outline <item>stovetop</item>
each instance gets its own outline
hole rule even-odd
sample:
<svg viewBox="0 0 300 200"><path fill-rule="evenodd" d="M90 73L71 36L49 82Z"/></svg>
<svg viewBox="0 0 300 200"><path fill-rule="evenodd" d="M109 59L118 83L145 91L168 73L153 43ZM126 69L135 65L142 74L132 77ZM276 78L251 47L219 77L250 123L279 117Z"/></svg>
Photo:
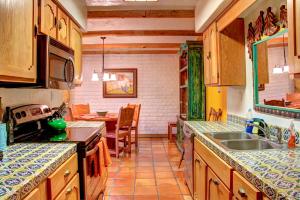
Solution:
<svg viewBox="0 0 300 200"><path fill-rule="evenodd" d="M64 130L60 131L50 130L52 129L43 129L36 131L33 133L31 132L27 137L23 135L22 138L15 138L15 142L74 142L78 143L83 146L85 146L89 144L94 138L101 136L101 132L100 132L99 128L93 127L69 127Z"/></svg>

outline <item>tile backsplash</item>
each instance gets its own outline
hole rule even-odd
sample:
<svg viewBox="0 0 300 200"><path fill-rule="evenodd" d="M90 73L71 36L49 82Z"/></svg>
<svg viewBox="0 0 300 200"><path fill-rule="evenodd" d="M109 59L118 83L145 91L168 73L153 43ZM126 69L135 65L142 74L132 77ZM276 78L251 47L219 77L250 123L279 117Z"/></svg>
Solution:
<svg viewBox="0 0 300 200"><path fill-rule="evenodd" d="M271 135L274 138L276 138L276 136L278 128L281 129L283 136L283 141L287 142L290 136L290 132L288 128L281 127L271 124L268 123L269 127L270 127ZM247 118L239 116L238 115L228 114L227 117L227 121L230 122L231 122L244 126L246 125L246 122ZM296 130L296 143L299 144L300 136L300 130Z"/></svg>

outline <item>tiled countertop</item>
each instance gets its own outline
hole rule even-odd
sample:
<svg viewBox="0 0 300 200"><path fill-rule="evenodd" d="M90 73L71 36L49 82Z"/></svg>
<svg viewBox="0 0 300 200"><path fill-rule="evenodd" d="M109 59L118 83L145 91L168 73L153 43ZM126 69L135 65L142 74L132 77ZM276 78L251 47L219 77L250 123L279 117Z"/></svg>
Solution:
<svg viewBox="0 0 300 200"><path fill-rule="evenodd" d="M47 177L52 173L63 163L76 152L76 144L72 143L19 143L8 147L4 152L3 160L0 163L0 199L22 199L43 181Z"/></svg>
<svg viewBox="0 0 300 200"><path fill-rule="evenodd" d="M286 149L280 150L277 149L256 151L229 151L224 149L203 134L207 132L229 132L243 130L243 127L232 123L212 122L198 122L188 121L184 123L189 126L196 134L196 137L201 140L204 144L218 155L250 182L272 199L287 199L291 200L300 199L300 149L290 150Z"/></svg>

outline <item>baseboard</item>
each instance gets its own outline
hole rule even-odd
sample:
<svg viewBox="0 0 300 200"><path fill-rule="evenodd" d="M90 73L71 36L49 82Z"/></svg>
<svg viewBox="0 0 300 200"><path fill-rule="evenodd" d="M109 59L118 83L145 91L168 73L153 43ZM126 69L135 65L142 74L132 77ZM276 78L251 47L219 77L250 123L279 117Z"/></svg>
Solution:
<svg viewBox="0 0 300 200"><path fill-rule="evenodd" d="M167 138L168 136L168 134L139 134L139 138Z"/></svg>

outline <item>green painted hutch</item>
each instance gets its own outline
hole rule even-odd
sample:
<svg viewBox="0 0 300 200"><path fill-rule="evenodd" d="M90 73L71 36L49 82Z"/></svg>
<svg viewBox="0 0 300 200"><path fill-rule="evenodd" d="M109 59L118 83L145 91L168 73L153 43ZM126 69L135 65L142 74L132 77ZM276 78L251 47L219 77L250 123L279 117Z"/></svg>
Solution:
<svg viewBox="0 0 300 200"><path fill-rule="evenodd" d="M177 129L176 142L179 149L182 150L183 141L184 137L183 130L183 124L185 120L205 120L205 91L204 78L203 47L202 42L198 41L187 41L186 43L182 44L180 49L179 66L179 79L180 101L180 112L177 118Z"/></svg>

